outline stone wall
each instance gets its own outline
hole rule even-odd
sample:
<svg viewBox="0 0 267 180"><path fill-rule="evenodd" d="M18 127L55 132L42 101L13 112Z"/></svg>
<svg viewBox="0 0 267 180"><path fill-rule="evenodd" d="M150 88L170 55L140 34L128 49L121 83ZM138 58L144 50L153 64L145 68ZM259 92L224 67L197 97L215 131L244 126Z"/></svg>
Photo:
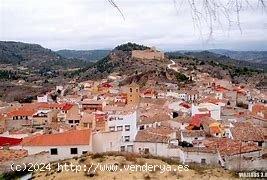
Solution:
<svg viewBox="0 0 267 180"><path fill-rule="evenodd" d="M164 53L159 51L155 51L155 50L150 49L148 50L136 50L132 51L132 58L141 59L150 59L163 60L164 58Z"/></svg>

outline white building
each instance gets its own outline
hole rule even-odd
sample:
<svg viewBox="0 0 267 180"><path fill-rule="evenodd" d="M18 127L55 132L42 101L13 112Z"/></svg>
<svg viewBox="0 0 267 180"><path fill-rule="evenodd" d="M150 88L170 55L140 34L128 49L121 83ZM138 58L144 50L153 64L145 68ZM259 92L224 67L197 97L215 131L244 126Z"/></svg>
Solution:
<svg viewBox="0 0 267 180"><path fill-rule="evenodd" d="M169 144L171 140L175 140L176 138L176 131L168 127L158 127L156 128L148 128L145 130L138 131L138 132L135 139L134 146L134 151L135 153L144 154L150 154L156 156L162 156L167 157L170 155Z"/></svg>
<svg viewBox="0 0 267 180"><path fill-rule="evenodd" d="M48 95L44 95L42 96L37 96L37 102L48 102Z"/></svg>
<svg viewBox="0 0 267 180"><path fill-rule="evenodd" d="M192 163L192 162L204 164L218 164L218 161L219 157L216 150L211 150L204 147L193 147L189 148L181 148L180 151L180 161L183 163Z"/></svg>
<svg viewBox="0 0 267 180"><path fill-rule="evenodd" d="M41 152L49 152L50 156L48 157L52 160L56 160L70 158L75 156L79 156L88 152L92 152L92 139L91 130L87 129L85 130L75 130L63 132L64 133L50 134L40 135L28 137L23 139L22 144L22 148L26 150L27 150L29 155L37 154Z"/></svg>
<svg viewBox="0 0 267 180"><path fill-rule="evenodd" d="M120 151L123 144L123 143L121 140L122 135L122 131L116 131L112 132L108 131L107 132L103 132L97 131L99 132L94 132L92 136L93 144L93 152L96 153Z"/></svg>
<svg viewBox="0 0 267 180"><path fill-rule="evenodd" d="M210 114L211 118L215 119L216 120L221 120L221 107L218 105L216 105L212 103L202 103L196 106L194 105L192 105L191 112L192 116L193 116L197 114Z"/></svg>
<svg viewBox="0 0 267 180"><path fill-rule="evenodd" d="M178 111L189 114L191 113L191 109L190 105L186 105L188 104L182 101L174 101L176 102L172 102L168 104L168 108L174 111L178 112Z"/></svg>
<svg viewBox="0 0 267 180"><path fill-rule="evenodd" d="M179 141L183 142L184 141L188 142L189 143L193 144L193 143L195 140L200 141L205 139L205 132L202 130L192 130L194 131L190 130L192 131L186 130L184 130L176 133L181 133L179 134L180 136ZM198 144L199 147L202 144Z"/></svg>
<svg viewBox="0 0 267 180"><path fill-rule="evenodd" d="M133 142L137 133L137 112L135 111L119 112L117 111L116 113L112 114L109 115L107 125L108 123L108 130L112 132L117 131L121 131L121 137L120 139L122 143L121 146L121 151L133 151Z"/></svg>

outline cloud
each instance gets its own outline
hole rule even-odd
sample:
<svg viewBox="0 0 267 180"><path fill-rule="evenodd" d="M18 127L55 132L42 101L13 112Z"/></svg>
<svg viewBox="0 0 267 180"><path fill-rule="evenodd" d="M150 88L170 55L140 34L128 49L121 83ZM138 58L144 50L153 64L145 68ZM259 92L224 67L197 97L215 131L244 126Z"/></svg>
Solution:
<svg viewBox="0 0 267 180"><path fill-rule="evenodd" d="M233 25L228 31L228 25L226 20L222 19L222 26L215 26L212 40L207 43L206 38L209 31L208 27L202 26L202 37L198 29L194 29L194 25L192 21L191 10L186 4L181 8L176 9L172 0L115 0L122 10L126 18L125 22L116 9L109 4L107 0L26 0L1 0L0 9L0 39L37 43L54 50L66 48L75 49L85 49L112 48L118 44L130 41L158 47L165 50L184 49L228 48L242 49L267 48L267 46L261 47L267 43L266 26L267 22L266 14L253 10L249 9L240 14L242 30L242 34L237 26Z"/></svg>

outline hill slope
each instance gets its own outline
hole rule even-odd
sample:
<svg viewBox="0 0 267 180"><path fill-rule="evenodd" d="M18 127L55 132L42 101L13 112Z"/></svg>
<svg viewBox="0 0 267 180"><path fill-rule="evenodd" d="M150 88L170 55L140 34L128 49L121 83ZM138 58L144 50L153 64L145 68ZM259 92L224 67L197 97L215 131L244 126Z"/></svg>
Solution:
<svg viewBox="0 0 267 180"><path fill-rule="evenodd" d="M170 62L167 58L161 61L152 59L151 60L145 59L147 60L136 59L131 56L132 50L143 50L149 48L145 46L132 43L126 43L128 44L123 44L116 47L110 52L108 56L96 62L93 66L83 70L79 75L81 80L92 79L98 79L105 78L111 73L118 73L119 75L123 75L128 76L123 83L129 83L133 81L141 84L145 84L150 78L159 82L176 82L176 72L171 70L167 70L167 66Z"/></svg>
<svg viewBox="0 0 267 180"><path fill-rule="evenodd" d="M220 49L213 49L208 51L227 56L234 59L246 61L257 63L260 63L267 64L267 51L235 51Z"/></svg>
<svg viewBox="0 0 267 180"><path fill-rule="evenodd" d="M7 101L21 100L25 97L38 95L49 90L51 88L58 84L62 84L70 81L74 77L69 77L69 74L74 71L83 67L89 66L91 62L87 62L80 60L69 60L62 57L49 49L44 48L40 45L17 42L0 41L0 99ZM21 83L17 83L20 81Z"/></svg>
<svg viewBox="0 0 267 180"><path fill-rule="evenodd" d="M61 59L61 57L52 51L48 49L46 49L41 46L37 44L31 44L19 42L5 41L0 41L0 53L1 63L8 63L15 64L25 61L23 62L32 61L48 61Z"/></svg>
<svg viewBox="0 0 267 180"><path fill-rule="evenodd" d="M50 166L52 167L50 172L45 171L41 172L36 171L33 175L33 179L79 179L83 180L90 179L100 180L105 179L140 179L138 180L145 179L143 180L162 179L170 180L183 179L187 180L190 179L222 179L220 180L229 179L237 179L235 173L221 168L203 165L190 164L188 165L182 165L178 160L174 160L165 158L157 157L141 157L140 155L129 153L130 154L111 153L101 154L84 155L79 158L75 158L54 163ZM74 171L58 171L57 167L57 163L62 164L74 164L74 166L81 166L82 170L76 172ZM146 166L158 167L156 168L151 168L149 171ZM136 169L129 168L129 166L135 166L136 165ZM88 168L92 166L92 171ZM99 165L98 169L95 167ZM107 169L104 168L106 164ZM180 167L179 170L176 168ZM187 167L189 168L182 168Z"/></svg>
<svg viewBox="0 0 267 180"><path fill-rule="evenodd" d="M213 52L207 51L173 51L175 52L170 52L166 53L172 58L179 57L187 57L196 58L200 60L208 62L208 61L212 61L220 63L228 66L234 66L238 68L245 68L243 67L249 68L261 70L267 71L267 64L260 62L249 61L239 60L229 57L225 55L219 54Z"/></svg>
<svg viewBox="0 0 267 180"><path fill-rule="evenodd" d="M103 58L107 56L110 51L111 50L60 50L55 52L65 58L70 59L78 59L86 61L94 62Z"/></svg>
<svg viewBox="0 0 267 180"><path fill-rule="evenodd" d="M80 60L69 60L61 56L49 49L47 49L37 44L32 44L19 42L7 41L0 41L0 64L10 64L14 66L21 65L31 69L42 69L46 67L55 70L63 68L68 68L83 67L85 63Z"/></svg>

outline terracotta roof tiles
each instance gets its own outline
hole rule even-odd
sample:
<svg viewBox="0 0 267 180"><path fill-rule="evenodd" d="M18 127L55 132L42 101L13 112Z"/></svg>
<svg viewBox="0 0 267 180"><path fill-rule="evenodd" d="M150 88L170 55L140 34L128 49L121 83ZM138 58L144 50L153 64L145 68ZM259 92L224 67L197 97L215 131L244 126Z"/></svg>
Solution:
<svg viewBox="0 0 267 180"><path fill-rule="evenodd" d="M87 145L91 144L90 139L91 134L91 130L85 129L87 130L75 130L67 131L62 133L52 134L39 135L25 138L23 139L22 144L24 146L60 146L79 145Z"/></svg>
<svg viewBox="0 0 267 180"><path fill-rule="evenodd" d="M256 126L253 124L249 122L242 122L238 123L233 123L234 127L230 129L232 133L234 139L238 140L247 141L264 141L264 133L260 127Z"/></svg>

